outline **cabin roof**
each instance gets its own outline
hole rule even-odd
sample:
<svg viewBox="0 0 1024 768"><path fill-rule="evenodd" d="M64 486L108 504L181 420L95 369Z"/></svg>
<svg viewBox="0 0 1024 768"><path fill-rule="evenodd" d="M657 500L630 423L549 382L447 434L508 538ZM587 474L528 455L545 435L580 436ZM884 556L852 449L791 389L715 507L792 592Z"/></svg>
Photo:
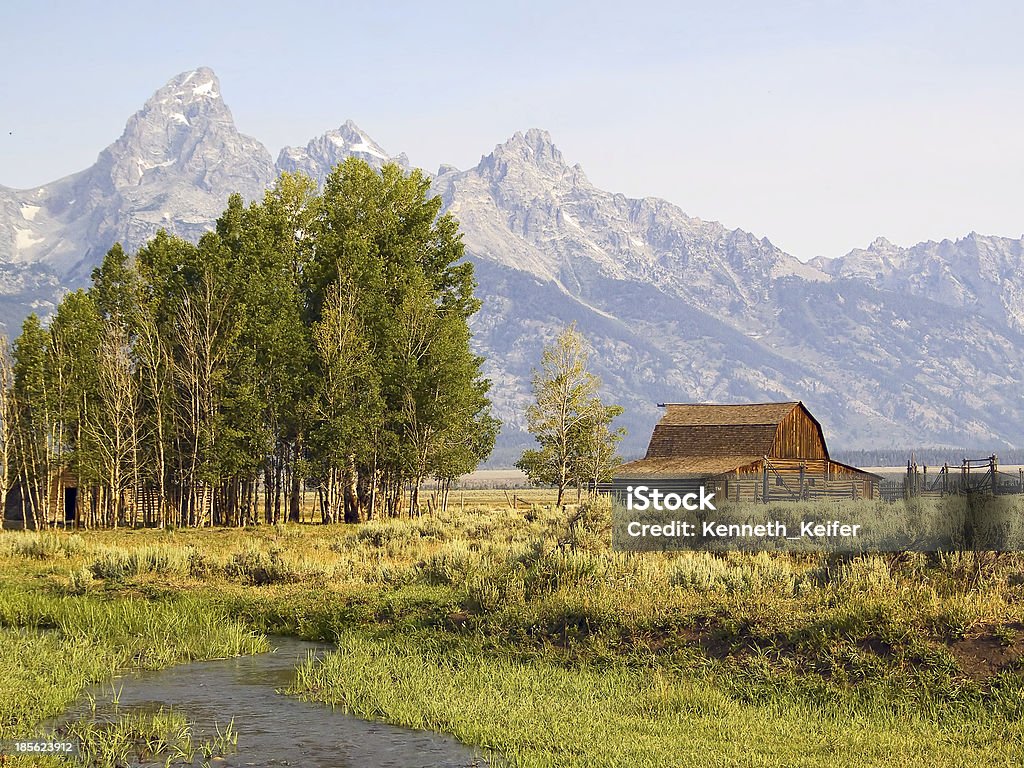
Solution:
<svg viewBox="0 0 1024 768"><path fill-rule="evenodd" d="M754 455L759 458L770 453L776 435L777 425L695 425L659 424L652 435L646 455L648 459L661 458L742 456Z"/></svg>

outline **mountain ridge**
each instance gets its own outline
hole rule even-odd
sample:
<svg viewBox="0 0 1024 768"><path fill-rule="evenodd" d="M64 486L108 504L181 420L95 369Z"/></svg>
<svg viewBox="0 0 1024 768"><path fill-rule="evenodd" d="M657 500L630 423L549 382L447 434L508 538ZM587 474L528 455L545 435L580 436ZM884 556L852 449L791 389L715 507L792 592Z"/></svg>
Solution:
<svg viewBox="0 0 1024 768"><path fill-rule="evenodd" d="M612 400L626 405L627 453L639 453L659 413L654 403L670 400L803 400L822 421L833 443L851 449L932 443L1024 445L1024 428L1010 382L1020 378L1024 345L1024 241L979 235L900 248L881 238L839 257L801 262L761 237L686 214L678 205L655 197L631 198L592 185L581 165L568 163L546 130L531 128L500 142L471 169L442 165L431 182L445 209L459 221L468 258L475 262L484 306L473 322L475 348L486 358L496 410L505 423L501 450L508 456L529 441L522 415L530 398L529 377L543 346L564 323L576 321L594 346L594 363ZM211 226L234 190L253 200L283 171L301 171L321 181L336 163L355 155L380 168L386 161L412 168L406 155L392 156L350 119L299 147L284 147L275 162L262 143L237 131L214 71L200 67L172 78L128 119L122 136L102 151L90 168L28 191L0 187L0 320L10 328L29 310L51 311L62 290L85 284L90 271L116 239L133 251L160 227L193 240Z"/></svg>

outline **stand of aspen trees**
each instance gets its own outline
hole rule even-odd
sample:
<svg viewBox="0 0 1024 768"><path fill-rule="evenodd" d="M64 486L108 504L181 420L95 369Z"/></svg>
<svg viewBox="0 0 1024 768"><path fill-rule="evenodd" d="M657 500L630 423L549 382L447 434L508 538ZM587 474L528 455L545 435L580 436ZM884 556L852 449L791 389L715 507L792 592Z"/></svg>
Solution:
<svg viewBox="0 0 1024 768"><path fill-rule="evenodd" d="M305 499L321 522L355 522L376 515L418 514L422 483L435 478L442 486L475 467L491 452L497 432L479 359L469 349L468 318L478 310L472 265L465 260L456 221L439 214L440 198L428 198L429 179L389 164L379 172L352 158L333 170L320 193L309 177L285 174L263 200L247 205L236 194L214 228L194 244L162 231L133 254L115 245L93 273L90 288L67 294L46 324L31 314L0 363L0 487L8 517L30 526L237 525L298 519Z"/></svg>

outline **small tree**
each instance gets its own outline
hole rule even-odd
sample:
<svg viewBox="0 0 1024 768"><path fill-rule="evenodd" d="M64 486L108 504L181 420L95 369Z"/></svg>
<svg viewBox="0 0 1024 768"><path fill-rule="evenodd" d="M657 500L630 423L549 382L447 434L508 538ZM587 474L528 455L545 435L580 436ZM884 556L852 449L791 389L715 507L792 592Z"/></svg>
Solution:
<svg viewBox="0 0 1024 768"><path fill-rule="evenodd" d="M623 411L619 406L605 406L598 395L601 380L588 369L589 347L573 323L561 332L552 344L544 347L540 368L533 371L532 385L535 403L527 409L528 428L539 444L539 448L526 450L516 464L533 483L555 485L558 490L557 504L561 506L566 487L574 483L579 487L585 482L601 480L618 462L614 449L624 430L609 430L610 422Z"/></svg>
<svg viewBox="0 0 1024 768"><path fill-rule="evenodd" d="M610 480L613 471L622 461L616 450L618 444L625 434L625 427L612 429L611 424L614 419L623 413L623 407L615 405L595 408L591 410L589 417L581 422L573 440L578 447L576 459L573 463L573 481L577 488L578 501L584 487L590 488L592 492L599 483Z"/></svg>

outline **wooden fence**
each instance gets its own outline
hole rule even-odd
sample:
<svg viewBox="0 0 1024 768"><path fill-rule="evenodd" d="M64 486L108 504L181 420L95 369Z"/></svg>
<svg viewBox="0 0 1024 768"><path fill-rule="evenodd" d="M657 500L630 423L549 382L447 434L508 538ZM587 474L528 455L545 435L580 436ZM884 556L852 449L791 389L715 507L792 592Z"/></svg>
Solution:
<svg viewBox="0 0 1024 768"><path fill-rule="evenodd" d="M874 497L873 481L846 477L829 477L825 474L812 472L802 467L784 470L771 464L767 464L761 473L730 476L725 479L719 478L713 481L720 496L733 501L774 502L778 501L829 500L855 500Z"/></svg>
<svg viewBox="0 0 1024 768"><path fill-rule="evenodd" d="M826 461L770 460L765 458L761 471L743 474L733 474L705 477L654 478L646 480L617 479L610 483L602 483L597 487L597 491L625 497L627 485L647 484L663 491L681 494L695 492L702 486L715 492L717 499L739 502L776 502L817 500L822 499L840 501L878 498L878 480L869 475L829 475Z"/></svg>
<svg viewBox="0 0 1024 768"><path fill-rule="evenodd" d="M997 456L993 455L982 459L963 459L960 466L945 464L940 467L919 466L912 460L908 461L906 472L901 479L884 481L879 488L883 499L893 501L914 498L939 498L952 495L977 494L995 495L1024 494L1024 468L1011 472L1000 471Z"/></svg>

